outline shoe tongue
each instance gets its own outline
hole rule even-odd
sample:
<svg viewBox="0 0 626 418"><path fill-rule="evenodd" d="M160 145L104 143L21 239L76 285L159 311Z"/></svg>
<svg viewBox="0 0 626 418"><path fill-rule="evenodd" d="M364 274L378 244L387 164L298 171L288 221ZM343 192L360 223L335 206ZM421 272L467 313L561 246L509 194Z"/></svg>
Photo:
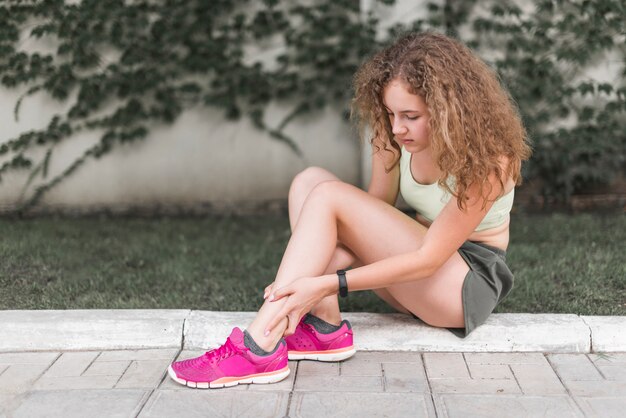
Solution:
<svg viewBox="0 0 626 418"><path fill-rule="evenodd" d="M242 331L237 327L235 327L232 331L229 337L229 338L234 345L238 346L243 346L244 344L244 335Z"/></svg>

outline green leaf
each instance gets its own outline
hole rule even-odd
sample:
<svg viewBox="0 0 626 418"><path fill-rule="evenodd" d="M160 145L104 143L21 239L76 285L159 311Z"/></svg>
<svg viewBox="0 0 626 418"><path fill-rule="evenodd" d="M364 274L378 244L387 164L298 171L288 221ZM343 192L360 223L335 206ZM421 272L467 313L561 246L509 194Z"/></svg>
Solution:
<svg viewBox="0 0 626 418"><path fill-rule="evenodd" d="M610 84L606 83L602 83L598 85L598 92L603 92L607 94L608 96L613 90L613 86Z"/></svg>
<svg viewBox="0 0 626 418"><path fill-rule="evenodd" d="M588 94L593 94L595 91L594 85L591 83L587 82L583 82L578 85L578 91L584 96Z"/></svg>

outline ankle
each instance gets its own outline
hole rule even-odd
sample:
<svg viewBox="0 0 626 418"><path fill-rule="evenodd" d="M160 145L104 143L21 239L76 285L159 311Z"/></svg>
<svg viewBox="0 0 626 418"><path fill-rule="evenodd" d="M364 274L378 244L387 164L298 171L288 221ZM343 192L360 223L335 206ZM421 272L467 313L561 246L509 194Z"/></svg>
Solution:
<svg viewBox="0 0 626 418"><path fill-rule="evenodd" d="M278 344L271 348L265 347L261 347L254 339L248 330L244 330L244 345L249 348L251 352L258 356L265 356L270 354L277 349Z"/></svg>
<svg viewBox="0 0 626 418"><path fill-rule="evenodd" d="M341 324L342 320L340 312L331 312L320 309L311 309L310 314L332 325L337 326Z"/></svg>
<svg viewBox="0 0 626 418"><path fill-rule="evenodd" d="M264 330L258 329L255 324L251 324L247 329L247 331L256 344L263 350L267 352L273 351L276 346L280 341L283 335L287 320L286 318L267 336L264 335ZM285 327L282 327L282 322L285 322Z"/></svg>

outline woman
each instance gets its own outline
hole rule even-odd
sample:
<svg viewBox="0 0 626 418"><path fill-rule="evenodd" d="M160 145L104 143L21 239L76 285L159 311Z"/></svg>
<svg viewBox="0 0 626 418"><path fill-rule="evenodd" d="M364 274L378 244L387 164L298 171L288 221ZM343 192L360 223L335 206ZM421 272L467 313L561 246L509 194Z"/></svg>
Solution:
<svg viewBox="0 0 626 418"><path fill-rule="evenodd" d="M460 43L437 33L408 34L367 61L355 75L353 113L370 132L373 151L372 179L367 193L342 181L321 168L308 168L294 179L289 195L289 212L292 234L274 282L265 291L266 301L244 333L236 327L224 345L195 359L172 363L168 372L174 380L192 387L221 387L244 383L270 383L284 379L289 373L287 358L338 361L354 355L350 322L341 319L336 296L370 288L396 310L419 318L431 326L448 328L463 337L482 323L511 288L513 277L504 260L509 238L509 217L515 185L520 183L520 164L531 155L524 129L514 105L492 70ZM399 191L418 214L415 220L393 207Z"/></svg>

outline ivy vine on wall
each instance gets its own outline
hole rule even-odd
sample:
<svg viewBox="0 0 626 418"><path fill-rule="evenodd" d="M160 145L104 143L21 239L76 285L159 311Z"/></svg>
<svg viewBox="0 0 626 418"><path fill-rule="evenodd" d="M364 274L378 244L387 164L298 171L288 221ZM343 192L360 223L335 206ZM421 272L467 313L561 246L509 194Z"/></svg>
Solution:
<svg viewBox="0 0 626 418"><path fill-rule="evenodd" d="M626 157L626 52L626 3L620 0L534 0L534 10L526 13L513 2L492 1L487 18L475 17L471 23L475 37L468 42L480 50L496 49L499 57L492 62L519 105L526 125L534 144L534 154L526 169L526 177L540 182L544 197L565 201L574 193L588 190L593 187L609 183L624 172ZM608 60L618 64L619 83L595 81L584 72L600 63L606 65Z"/></svg>
<svg viewBox="0 0 626 418"><path fill-rule="evenodd" d="M101 158L121 143L144 139L155 122L173 123L185 108L202 105L219 108L229 120L248 116L259 129L284 142L298 154L300 150L282 131L285 125L296 116L325 106L330 101L347 101L350 95L350 80L363 56L380 46L375 39L375 18L361 19L357 0L323 0L306 7L290 1L266 0L259 2L244 0L171 0L153 1L85 0L69 4L61 0L14 2L0 7L0 73L2 86L27 90L15 106L15 118L19 117L20 104L33 94L43 92L60 101L72 100L68 113L56 115L44 129L28 131L0 145L0 155L6 159L0 167L0 177L10 170L30 170L28 185L36 179L41 181L22 203L22 210L36 203L44 194L91 158ZM100 140L56 177L47 180L47 168L58 144L85 128L103 131ZM263 39L284 45L284 51L276 57L276 65L267 66L247 58L244 48ZM264 110L271 101L289 99L295 103L293 111L275 128L264 123ZM30 37L54 39L58 44L57 51L47 54L19 50L18 45L25 29ZM36 148L45 148L45 157L35 162L28 152Z"/></svg>
<svg viewBox="0 0 626 418"><path fill-rule="evenodd" d="M71 103L67 112L55 115L43 129L29 131L8 139L0 138L0 181L9 170L25 170L29 173L20 210L25 210L38 202L45 193L91 159L103 157L120 144L146 139L151 125L174 122L184 110L198 105L219 108L227 119L250 118L256 127L300 153L295 143L282 132L286 124L298 116L320 109L330 103L349 104L351 79L360 62L403 30L434 28L458 37L462 26L472 27L473 39L464 39L478 49L497 48L501 56L493 62L517 101L535 144L535 155L527 167L527 177L542 177L544 194L565 197L587 185L609 181L624 164L624 118L626 90L621 86L584 80L573 82L575 72L608 50L618 48L623 60L624 6L620 0L572 1L536 0L536 11L527 15L510 2L447 1L429 4L429 15L407 26L395 25L382 40L376 37L378 22L374 15L361 13L358 0L323 0L299 3L295 0L134 0L85 0L67 3L62 0L5 1L0 7L0 81L4 87L24 91L14 108L17 119L22 102L35 94L48 94L58 101ZM59 144L83 129L101 132L100 140L55 177L48 177L48 166ZM293 103L293 110L278 126L268 126L264 120L264 109L275 100ZM283 46L271 65L251 59L246 49L261 41ZM25 35L55 43L57 49L47 54L19 49ZM574 122L555 129L552 122L567 117ZM489 13L471 13L477 4L487 9ZM393 4L394 0L378 0L382 7ZM40 158L33 158L33 150L42 150ZM590 94L594 101L584 100Z"/></svg>

